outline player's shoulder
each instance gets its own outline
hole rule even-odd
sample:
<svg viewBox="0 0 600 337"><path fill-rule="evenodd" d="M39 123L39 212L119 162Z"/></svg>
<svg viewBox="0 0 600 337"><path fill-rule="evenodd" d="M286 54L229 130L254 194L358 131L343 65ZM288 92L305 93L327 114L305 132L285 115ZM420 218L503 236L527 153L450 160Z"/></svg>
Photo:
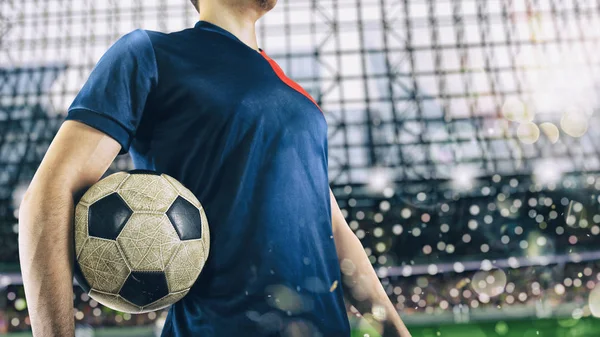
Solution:
<svg viewBox="0 0 600 337"><path fill-rule="evenodd" d="M138 28L124 34L118 39L117 43L124 44L129 46L138 47L142 47L151 44L150 38L148 32L144 29Z"/></svg>
<svg viewBox="0 0 600 337"><path fill-rule="evenodd" d="M107 60L111 60L106 64L109 65L114 62L118 62L118 64L123 64L123 62L130 62L129 60L135 59L139 60L143 59L147 59L153 62L153 49L152 44L147 34L141 29L135 29L119 36L110 46L101 58Z"/></svg>
<svg viewBox="0 0 600 337"><path fill-rule="evenodd" d="M167 33L148 29L138 29L136 30L144 33L149 39L154 46L161 46L173 44L178 44L184 42L190 38L193 34L193 30L190 28L186 28L181 30Z"/></svg>

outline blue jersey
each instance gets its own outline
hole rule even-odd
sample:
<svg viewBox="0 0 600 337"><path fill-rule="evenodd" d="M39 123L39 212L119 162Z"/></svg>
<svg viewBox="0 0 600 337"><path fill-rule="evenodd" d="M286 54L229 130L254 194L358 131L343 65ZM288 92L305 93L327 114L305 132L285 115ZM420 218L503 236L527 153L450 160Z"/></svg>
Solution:
<svg viewBox="0 0 600 337"><path fill-rule="evenodd" d="M332 233L330 198L328 180L327 124L322 112L313 99L297 84L288 78L264 50L255 51L221 27L199 20L194 27L168 34L138 29L119 38L101 58L69 108L67 119L80 121L109 135L122 146L121 153L129 152L137 169L155 170L176 178L195 193L205 209L211 233L210 254L202 272L188 295L170 308L163 331L162 337L215 336L299 336L348 337L350 330L341 288L341 275Z"/></svg>

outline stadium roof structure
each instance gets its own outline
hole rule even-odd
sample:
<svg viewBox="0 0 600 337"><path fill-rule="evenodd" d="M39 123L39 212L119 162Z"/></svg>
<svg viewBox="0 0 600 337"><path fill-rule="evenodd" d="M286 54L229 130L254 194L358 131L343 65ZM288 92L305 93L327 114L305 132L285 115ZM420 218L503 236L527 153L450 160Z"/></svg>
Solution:
<svg viewBox="0 0 600 337"><path fill-rule="evenodd" d="M330 165L332 182L337 185L369 184L376 177L400 184L504 175L531 175L541 168L551 168L555 173L596 172L600 169L600 147L597 91L600 87L600 62L597 30L585 28L600 26L597 5L576 2L572 4L469 1L459 2L425 0L419 1L297 2L284 8L283 19L293 11L299 17L302 11L313 13L313 18L300 23L287 25L285 29L269 29L268 34L273 41L285 34L311 35L314 53L293 53L290 46L282 53L272 53L274 58L293 62L294 58L314 57L322 67L317 78L298 73L297 81L308 84L319 82L321 87L318 100L327 116L330 128Z"/></svg>

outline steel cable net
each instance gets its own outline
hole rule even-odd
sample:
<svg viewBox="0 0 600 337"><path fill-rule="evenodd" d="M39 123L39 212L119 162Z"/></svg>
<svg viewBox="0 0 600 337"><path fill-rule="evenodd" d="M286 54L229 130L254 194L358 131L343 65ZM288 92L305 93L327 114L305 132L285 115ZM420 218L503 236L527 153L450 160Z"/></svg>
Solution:
<svg viewBox="0 0 600 337"><path fill-rule="evenodd" d="M504 290L502 297L455 294L451 290L480 271L501 270L510 279L511 273L544 272L561 261L571 267L555 271L539 289L556 294L555 287L564 286L564 278L577 279L590 291L598 281L599 192L600 149L598 99L600 56L600 4L596 1L531 0L517 1L352 0L328 1L280 0L276 9L258 23L259 45L317 100L327 117L329 134L329 164L331 184L351 228L362 241L371 260L398 308L428 311L464 302L469 306L521 300ZM65 115L66 109L103 53L118 38L136 28L170 32L193 26L197 14L188 1L109 1L4 1L0 5L0 243L0 263L17 263L16 245L18 202ZM442 281L449 285L446 295L427 300L402 294L400 289L411 289L413 280L422 291ZM132 168L128 156L119 156L108 173ZM420 275L428 275L426 287Z"/></svg>

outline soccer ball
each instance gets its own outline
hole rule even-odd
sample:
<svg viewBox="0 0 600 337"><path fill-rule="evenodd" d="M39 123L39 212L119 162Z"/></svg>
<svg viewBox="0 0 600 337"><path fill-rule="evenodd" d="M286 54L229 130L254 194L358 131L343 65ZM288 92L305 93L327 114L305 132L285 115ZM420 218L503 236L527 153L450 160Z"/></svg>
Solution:
<svg viewBox="0 0 600 337"><path fill-rule="evenodd" d="M122 312L141 313L162 309L182 299L189 291L201 272L209 252L209 232L208 223L203 207L193 193L172 177L151 171L134 170L112 174L93 185L83 196L75 208L75 279L91 298L108 307Z"/></svg>

